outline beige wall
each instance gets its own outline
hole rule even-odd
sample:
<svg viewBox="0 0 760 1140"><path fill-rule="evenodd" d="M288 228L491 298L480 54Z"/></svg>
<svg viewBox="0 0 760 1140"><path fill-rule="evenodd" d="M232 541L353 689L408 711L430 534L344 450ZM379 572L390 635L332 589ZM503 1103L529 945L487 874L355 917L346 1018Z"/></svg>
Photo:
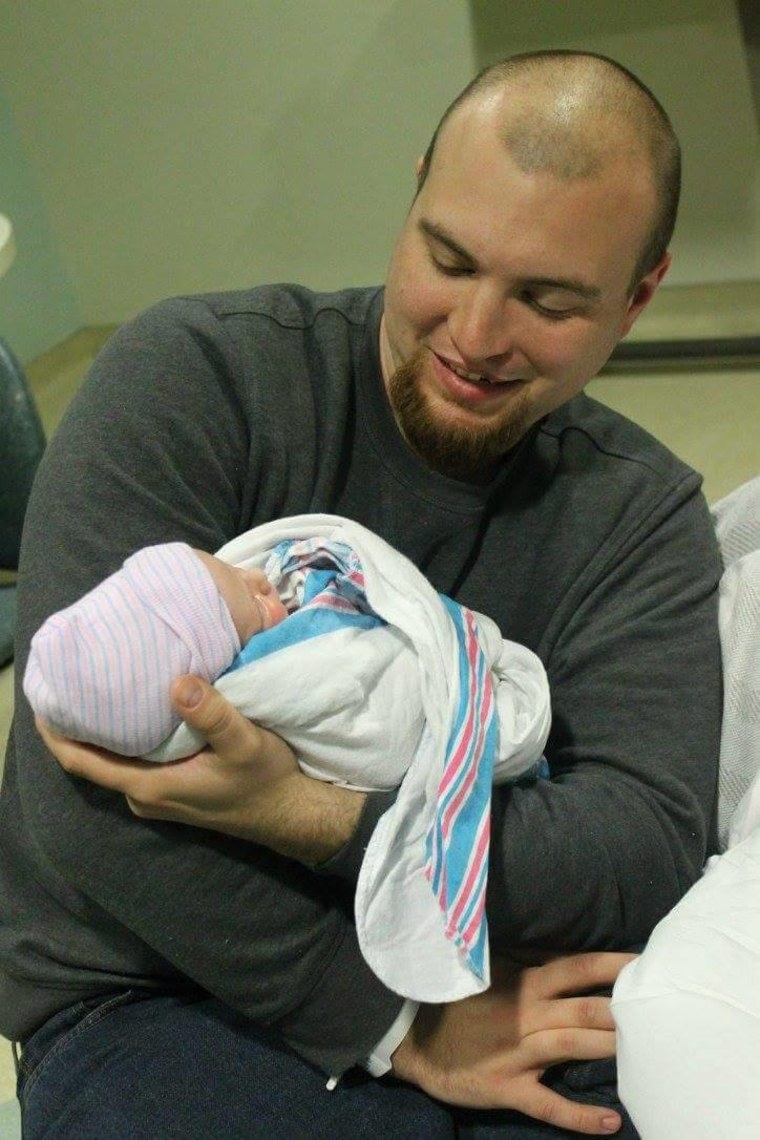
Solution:
<svg viewBox="0 0 760 1140"><path fill-rule="evenodd" d="M760 421L760 377L757 370L737 368L723 371L713 367L708 370L697 368L681 371L603 376L592 381L586 390L589 394L643 426L703 475L705 496L711 504L741 484L760 474L760 447L758 443L758 425Z"/></svg>
<svg viewBox="0 0 760 1140"><path fill-rule="evenodd" d="M584 46L612 54L639 71L663 98L684 137L687 153L687 186L672 283L760 278L757 133L733 0L572 0L271 0L26 0L0 6L0 71L85 323L118 321L159 297L182 291L236 287L263 280L296 279L321 288L380 279L392 239L412 192L412 167L443 107L480 64L507 52L538 46Z"/></svg>

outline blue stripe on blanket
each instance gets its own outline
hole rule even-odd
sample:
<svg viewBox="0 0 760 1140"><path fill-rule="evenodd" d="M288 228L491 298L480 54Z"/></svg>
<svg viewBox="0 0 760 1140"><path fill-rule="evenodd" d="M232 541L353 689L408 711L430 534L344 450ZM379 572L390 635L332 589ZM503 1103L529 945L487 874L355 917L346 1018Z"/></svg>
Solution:
<svg viewBox="0 0 760 1140"><path fill-rule="evenodd" d="M228 668L229 672L263 658L274 652L299 644L318 636L352 627L363 629L376 628L384 624L376 615L352 613L327 609L310 604L295 612L277 626L253 637L239 653Z"/></svg>
<svg viewBox="0 0 760 1140"><path fill-rule="evenodd" d="M369 608L362 586L361 565L352 549L344 544L310 540L291 540L278 544L267 563L267 572L274 581L296 571L304 572L301 607L278 625L251 638L228 667L227 673L264 658L277 651L297 645L316 637L348 628L368 630L387 624Z"/></svg>

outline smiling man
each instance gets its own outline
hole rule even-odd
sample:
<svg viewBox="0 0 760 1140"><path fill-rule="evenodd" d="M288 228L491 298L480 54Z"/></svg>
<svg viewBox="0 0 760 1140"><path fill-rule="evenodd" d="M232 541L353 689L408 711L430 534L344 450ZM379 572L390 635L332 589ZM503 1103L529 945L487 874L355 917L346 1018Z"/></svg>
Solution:
<svg viewBox="0 0 760 1140"><path fill-rule="evenodd" d="M22 1042L20 1090L26 1137L121 1139L132 1135L528 1138L634 1132L615 1095L613 1023L604 990L628 959L621 951L640 944L698 875L709 847L720 725L720 680L716 606L719 559L698 476L647 434L581 393L652 297L666 269L679 188L679 148L665 113L639 81L611 61L581 52L517 56L478 77L447 111L419 168L417 193L393 253L386 287L320 295L291 285L165 302L120 331L101 357L46 456L30 504L24 548L18 670L21 678L30 637L49 613L74 601L140 545L176 539L208 551L259 522L313 510L347 515L376 530L415 562L439 590L486 614L542 658L552 687L551 779L493 791L487 907L495 977L487 994L419 1010L382 986L359 955L350 898L367 838L393 797L321 785L302 775L287 744L240 717L209 687L185 677L172 690L178 710L209 740L209 748L179 765L130 763L43 731L54 765L20 691L2 795L0 882L0 1030ZM325 1075L347 1073L334 1093L325 1092Z"/></svg>
<svg viewBox="0 0 760 1140"><path fill-rule="evenodd" d="M449 111L418 168L419 191L391 259L381 333L381 359L391 402L405 437L435 468L465 478L492 473L495 465L536 421L571 398L596 374L650 300L669 265L667 245L675 218L680 166L678 148L665 115L629 75L610 67L579 65L577 57L557 55L551 60L521 57L494 68L469 87Z"/></svg>

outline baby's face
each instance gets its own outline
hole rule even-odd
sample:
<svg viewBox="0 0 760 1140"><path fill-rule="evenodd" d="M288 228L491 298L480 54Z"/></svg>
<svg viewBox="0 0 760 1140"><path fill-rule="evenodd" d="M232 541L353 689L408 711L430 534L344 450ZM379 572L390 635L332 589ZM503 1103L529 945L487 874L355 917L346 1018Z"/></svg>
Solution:
<svg viewBox="0 0 760 1140"><path fill-rule="evenodd" d="M242 647L254 635L277 624L288 616L287 612L276 591L263 572L257 569L249 569L233 566L203 551L195 550L196 555L202 560L209 570L222 597L227 604Z"/></svg>

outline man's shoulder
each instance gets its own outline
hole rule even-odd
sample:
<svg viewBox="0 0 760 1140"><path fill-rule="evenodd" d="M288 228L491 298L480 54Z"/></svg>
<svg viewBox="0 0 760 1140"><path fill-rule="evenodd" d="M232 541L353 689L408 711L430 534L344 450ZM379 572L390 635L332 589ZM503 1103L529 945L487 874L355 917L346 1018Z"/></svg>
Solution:
<svg viewBox="0 0 760 1140"><path fill-rule="evenodd" d="M178 296L159 303L151 311L186 319L204 312L216 320L225 321L236 318L264 318L283 328L303 329L311 326L323 316L333 314L350 324L364 325L381 291L379 287L359 287L330 292L319 292L298 284L282 283L257 286L249 289Z"/></svg>
<svg viewBox="0 0 760 1140"><path fill-rule="evenodd" d="M638 469L641 475L648 472L654 480L670 483L699 478L696 472L653 435L635 422L585 394L581 394L549 415L541 424L540 431L545 438L554 439L561 450L577 447L598 456L599 460L622 469Z"/></svg>

